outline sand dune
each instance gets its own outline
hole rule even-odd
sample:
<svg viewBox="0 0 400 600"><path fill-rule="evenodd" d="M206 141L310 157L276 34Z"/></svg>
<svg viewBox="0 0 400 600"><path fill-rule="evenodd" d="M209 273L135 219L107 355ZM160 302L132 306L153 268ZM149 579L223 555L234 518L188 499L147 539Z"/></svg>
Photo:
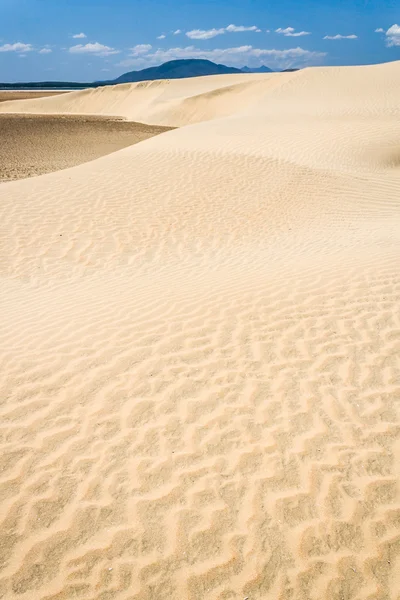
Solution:
<svg viewBox="0 0 400 600"><path fill-rule="evenodd" d="M91 112L118 115L163 125L186 125L84 165L1 186L1 229L0 350L3 377L1 385L1 489L0 598L47 600L78 599L158 600L165 599L249 600L396 599L400 588L400 259L400 202L399 137L400 63L370 67L310 69L283 75L211 78L132 86L1 105L6 112Z"/></svg>
<svg viewBox="0 0 400 600"><path fill-rule="evenodd" d="M270 85L288 79L288 74L238 74L233 75L220 75L187 79L159 80L103 87L69 93L59 98L49 98L3 103L0 108L1 112L57 114L93 114L118 117L149 124L172 126L181 126L211 118L229 115L243 109L243 105L252 104L254 100L254 87L264 89Z"/></svg>

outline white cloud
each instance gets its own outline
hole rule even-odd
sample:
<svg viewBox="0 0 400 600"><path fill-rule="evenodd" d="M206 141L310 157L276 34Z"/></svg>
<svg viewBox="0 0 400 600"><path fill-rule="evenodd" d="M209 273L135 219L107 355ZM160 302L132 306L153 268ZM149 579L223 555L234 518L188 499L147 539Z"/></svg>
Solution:
<svg viewBox="0 0 400 600"><path fill-rule="evenodd" d="M309 35L312 33L310 32L304 31L296 32L296 30L292 27L288 27L284 29L280 28L279 28L275 30L276 33L281 34L287 37L299 37Z"/></svg>
<svg viewBox="0 0 400 600"><path fill-rule="evenodd" d="M0 52L12 52L23 53L33 51L33 47L31 44L27 44L19 42L12 44L5 44L1 46L0 47Z"/></svg>
<svg viewBox="0 0 400 600"><path fill-rule="evenodd" d="M358 39L358 36L354 34L349 35L345 35L337 34L332 36L327 35L322 39L329 40L333 40L352 39Z"/></svg>
<svg viewBox="0 0 400 600"><path fill-rule="evenodd" d="M85 33L84 35L83 31L82 33L76 34L75 33L72 37L75 39L83 39L87 37Z"/></svg>
<svg viewBox="0 0 400 600"><path fill-rule="evenodd" d="M39 54L48 54L52 53L52 50L49 48L41 48L43 49L39 50Z"/></svg>
<svg viewBox="0 0 400 600"><path fill-rule="evenodd" d="M222 28L214 28L207 30L201 30L197 29L186 32L186 36L190 38L190 39L207 40L217 36L227 33L252 32L260 32L261 30L255 25L251 26L247 26L230 24L226 27Z"/></svg>
<svg viewBox="0 0 400 600"><path fill-rule="evenodd" d="M225 29L223 28L218 29L212 28L214 29L206 30L192 30L187 32L185 35L191 39L203 40L207 40L217 36L225 33Z"/></svg>
<svg viewBox="0 0 400 600"><path fill-rule="evenodd" d="M183 32L179 29L178 29L174 31L173 34L174 35L178 35L182 33Z"/></svg>
<svg viewBox="0 0 400 600"><path fill-rule="evenodd" d="M152 45L148 44L139 44L130 49L132 57L133 56L137 56L141 55L148 54L151 49L152 49Z"/></svg>
<svg viewBox="0 0 400 600"><path fill-rule="evenodd" d="M394 24L386 31L387 43L388 46L400 46L400 26L396 24Z"/></svg>
<svg viewBox="0 0 400 600"><path fill-rule="evenodd" d="M384 33L386 36L386 45L390 47L393 46L400 46L400 26L397 24L393 24L386 32L383 28L379 28L375 29L375 33Z"/></svg>
<svg viewBox="0 0 400 600"><path fill-rule="evenodd" d="M120 52L115 49L105 45L96 42L94 43L89 43L85 45L80 44L73 46L69 48L69 52L73 54L91 54L97 56L107 56L117 54Z"/></svg>
<svg viewBox="0 0 400 600"><path fill-rule="evenodd" d="M229 24L225 29L226 32L241 32L252 31L256 31L259 29L255 26L248 26L250 27L242 26L237 26L233 24Z"/></svg>
<svg viewBox="0 0 400 600"><path fill-rule="evenodd" d="M193 58L210 60L217 63L222 63L231 66L236 66L246 64L250 66L260 66L263 62L267 62L272 68L283 69L293 67L301 67L320 63L327 53L321 52L314 52L303 49L299 47L285 50L267 49L255 48L249 45L244 46L220 49L204 50L191 46L166 49L160 49L125 60L120 63L120 66L142 68L149 66L158 65L171 60Z"/></svg>
<svg viewBox="0 0 400 600"><path fill-rule="evenodd" d="M158 37L156 38L161 40L166 38L166 35L162 34L160 36L156 36Z"/></svg>

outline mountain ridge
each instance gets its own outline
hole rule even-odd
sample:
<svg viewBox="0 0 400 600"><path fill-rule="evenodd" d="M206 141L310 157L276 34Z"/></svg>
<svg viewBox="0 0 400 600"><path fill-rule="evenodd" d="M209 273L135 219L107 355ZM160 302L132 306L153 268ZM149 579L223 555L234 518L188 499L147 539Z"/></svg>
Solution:
<svg viewBox="0 0 400 600"><path fill-rule="evenodd" d="M113 84L126 83L131 83L139 81L163 79L188 78L192 77L219 74L230 74L243 72L242 70L234 67L230 67L207 60L199 59L182 59L169 61L159 66L151 67L141 70L128 72L109 82Z"/></svg>
<svg viewBox="0 0 400 600"><path fill-rule="evenodd" d="M0 83L0 89L8 89L12 90L25 89L61 89L69 90L91 88L109 85L115 85L123 83L132 83L149 80L188 78L221 74L248 73L266 73L273 72L270 68L263 65L261 67L253 68L246 66L242 68L230 67L207 60L199 59L179 59L170 61L154 67L150 67L140 70L127 72L112 80L88 82L52 81L30 82L4 83Z"/></svg>
<svg viewBox="0 0 400 600"><path fill-rule="evenodd" d="M252 67L245 66L241 68L241 71L247 73L269 73L274 72L272 69L264 65L259 66L261 67L250 68Z"/></svg>

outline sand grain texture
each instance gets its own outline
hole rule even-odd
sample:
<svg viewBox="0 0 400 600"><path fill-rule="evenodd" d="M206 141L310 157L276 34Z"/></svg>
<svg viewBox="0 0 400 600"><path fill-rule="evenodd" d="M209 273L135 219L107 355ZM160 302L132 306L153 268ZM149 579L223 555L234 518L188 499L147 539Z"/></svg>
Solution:
<svg viewBox="0 0 400 600"><path fill-rule="evenodd" d="M156 124L182 127L84 165L30 179L2 184L1 191L1 399L1 485L0 598L27 600L155 600L170 599L244 600L397 600L400 587L400 310L400 186L399 149L400 63L370 67L309 69L275 76L206 78L103 91L96 110ZM75 112L80 113L87 94L79 92L52 99L3 103L0 110L36 112Z"/></svg>
<svg viewBox="0 0 400 600"><path fill-rule="evenodd" d="M50 91L42 90L38 91L22 90L0 90L0 102L20 100L24 100L29 99L29 100L41 98L47 98L53 96L60 95L68 92L62 91Z"/></svg>
<svg viewBox="0 0 400 600"><path fill-rule="evenodd" d="M144 140L170 129L103 117L70 115L0 114L0 181L20 179L64 169L93 160Z"/></svg>

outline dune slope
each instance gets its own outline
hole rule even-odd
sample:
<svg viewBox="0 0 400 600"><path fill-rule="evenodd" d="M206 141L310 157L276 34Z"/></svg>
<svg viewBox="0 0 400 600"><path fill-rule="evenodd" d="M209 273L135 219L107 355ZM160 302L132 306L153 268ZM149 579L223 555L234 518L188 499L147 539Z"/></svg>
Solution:
<svg viewBox="0 0 400 600"><path fill-rule="evenodd" d="M1 491L0 598L51 600L244 599L256 600L395 599L400 588L400 310L400 204L399 135L400 63L370 67L321 69L228 82L217 91L213 82L180 81L181 97L170 102L161 96L149 105L147 123L160 114L160 125L187 125L85 165L1 186L1 290ZM64 106L66 112L81 111L84 94L76 93L53 99L24 101L14 107L29 112ZM124 116L146 115L146 102L135 104L135 86L131 86ZM99 112L118 110L105 104Z"/></svg>
<svg viewBox="0 0 400 600"><path fill-rule="evenodd" d="M121 117L131 120L149 124L172 126L180 126L222 116L227 116L243 109L243 105L252 104L259 96L259 92L255 95L253 90L257 83L264 89L288 78L285 74L238 74L233 75L219 75L186 79L148 81L89 89L65 94L63 98L52 98L28 100L21 102L12 101L0 104L0 112L55 114L92 114Z"/></svg>

